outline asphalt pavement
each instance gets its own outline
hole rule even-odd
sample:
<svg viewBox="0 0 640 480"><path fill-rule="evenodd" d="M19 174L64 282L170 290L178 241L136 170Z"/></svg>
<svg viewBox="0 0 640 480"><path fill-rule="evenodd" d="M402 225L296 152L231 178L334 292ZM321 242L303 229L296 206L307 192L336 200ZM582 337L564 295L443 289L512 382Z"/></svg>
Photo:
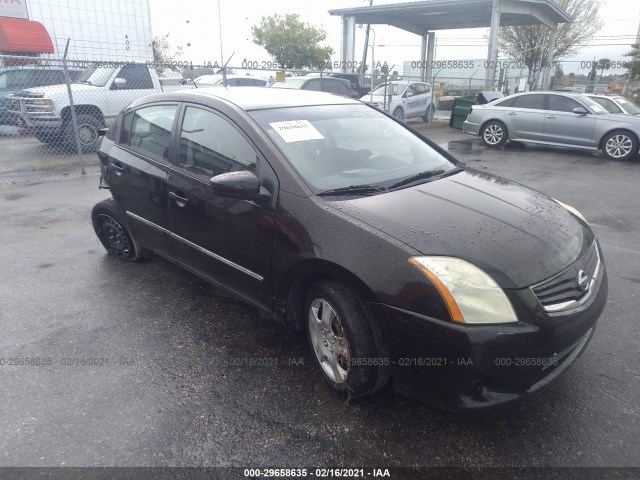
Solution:
<svg viewBox="0 0 640 480"><path fill-rule="evenodd" d="M99 176L92 174L0 189L0 332L0 466L339 466L343 467L444 466L640 466L640 342L638 304L640 289L640 162L611 162L598 154L515 145L492 151L459 131L444 128L427 131L428 136L474 168L506 177L544 192L581 210L599 236L610 276L609 299L592 342L578 362L545 391L521 402L494 411L459 414L447 413L403 397L387 389L369 398L347 401L336 395L321 379L302 333L287 330L242 303L223 297L203 281L158 257L145 264L128 264L107 255L93 233L89 216L93 205L110 194L97 188Z"/></svg>

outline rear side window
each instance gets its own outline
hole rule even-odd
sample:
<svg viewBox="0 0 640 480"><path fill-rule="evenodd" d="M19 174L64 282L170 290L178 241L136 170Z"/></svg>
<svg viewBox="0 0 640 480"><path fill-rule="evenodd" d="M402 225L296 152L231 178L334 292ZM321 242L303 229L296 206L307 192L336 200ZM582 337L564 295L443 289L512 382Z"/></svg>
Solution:
<svg viewBox="0 0 640 480"><path fill-rule="evenodd" d="M531 109L535 109L544 110L544 94L532 94L530 95L523 95L515 98L512 107L519 108Z"/></svg>
<svg viewBox="0 0 640 480"><path fill-rule="evenodd" d="M595 97L590 97L591 99L599 104L603 107L605 108L608 113L622 113L622 109L621 109L611 100L605 98Z"/></svg>
<svg viewBox="0 0 640 480"><path fill-rule="evenodd" d="M119 143L130 147L143 153L148 154L154 157L168 161L169 155L171 132L177 109L177 105L153 105L155 106L143 107L138 109L125 115Z"/></svg>
<svg viewBox="0 0 640 480"><path fill-rule="evenodd" d="M338 80L332 79L323 79L324 85L323 91L338 95L345 96L350 96L351 93L348 87L343 83Z"/></svg>
<svg viewBox="0 0 640 480"><path fill-rule="evenodd" d="M143 65L125 65L116 78L124 79L127 83L121 89L133 90L138 89L153 89L153 83L148 68Z"/></svg>
<svg viewBox="0 0 640 480"><path fill-rule="evenodd" d="M582 107L582 105L576 101L568 97L563 96L559 95L549 95L549 110L553 111L566 112L572 112L576 108Z"/></svg>
<svg viewBox="0 0 640 480"><path fill-rule="evenodd" d="M502 107L512 107L517 97L515 98L511 98L495 103L495 106Z"/></svg>

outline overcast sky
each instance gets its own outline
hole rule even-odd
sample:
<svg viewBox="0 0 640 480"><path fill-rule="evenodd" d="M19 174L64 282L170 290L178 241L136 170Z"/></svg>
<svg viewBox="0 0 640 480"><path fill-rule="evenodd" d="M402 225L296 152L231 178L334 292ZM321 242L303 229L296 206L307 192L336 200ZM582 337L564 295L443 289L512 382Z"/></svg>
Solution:
<svg viewBox="0 0 640 480"><path fill-rule="evenodd" d="M260 22L262 16L268 16L278 13L298 13L302 20L325 29L328 36L326 43L334 48L333 60L339 60L341 22L340 17L330 16L327 10L368 5L368 0L219 0L222 23L222 49L225 60L235 52L230 65L239 66L243 60L262 61L271 59L266 51L251 42L251 26ZM152 25L154 35L170 32L174 43L184 47L184 59L199 63L206 61L220 61L220 30L218 26L218 2L214 0L150 0ZM630 50L630 46L635 40L640 20L640 0L602 0L601 16L604 21L604 26L594 39L573 58L573 62L564 64L565 73L573 72L586 73L587 68L581 68L581 62L602 58L614 60L625 60L624 54ZM436 31L436 60L477 59L486 59L488 29ZM403 60L420 60L420 37L385 25L373 26L375 33L375 63L384 61L401 66ZM360 59L364 41L364 30L356 29L356 60ZM374 0L374 5L397 3L396 1ZM369 43L373 43L373 34Z"/></svg>

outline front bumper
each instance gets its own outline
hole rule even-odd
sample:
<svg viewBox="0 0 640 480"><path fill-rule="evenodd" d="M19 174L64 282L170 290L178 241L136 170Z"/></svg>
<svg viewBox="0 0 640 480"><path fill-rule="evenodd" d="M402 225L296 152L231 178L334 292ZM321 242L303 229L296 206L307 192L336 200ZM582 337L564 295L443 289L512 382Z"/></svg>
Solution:
<svg viewBox="0 0 640 480"><path fill-rule="evenodd" d="M13 111L9 111L8 114L11 120L11 124L20 127L35 129L33 128L52 130L59 129L63 126L63 121L61 117L57 115L34 115Z"/></svg>
<svg viewBox="0 0 640 480"><path fill-rule="evenodd" d="M529 288L507 292L520 321L514 324L492 325L464 325L438 320L384 304L371 304L370 307L389 341L391 376L396 391L448 410L468 410L489 408L523 398L538 391L555 379L573 363L585 349L595 330L596 323L605 306L608 292L607 274L603 263L601 272L589 301L575 309L557 313L546 313Z"/></svg>

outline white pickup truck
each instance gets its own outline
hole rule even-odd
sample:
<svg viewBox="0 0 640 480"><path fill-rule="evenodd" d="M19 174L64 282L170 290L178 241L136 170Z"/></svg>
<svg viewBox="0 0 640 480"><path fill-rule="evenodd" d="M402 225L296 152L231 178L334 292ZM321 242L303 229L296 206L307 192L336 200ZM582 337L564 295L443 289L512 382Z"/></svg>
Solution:
<svg viewBox="0 0 640 480"><path fill-rule="evenodd" d="M108 126L121 110L136 99L151 94L169 90L184 89L184 85L175 85L167 86L162 84L154 69L142 64L127 64L120 66L97 66L89 68L79 76L71 86L78 127L79 137L84 152L95 151L99 129ZM27 89L17 92L7 98L7 110L14 124L29 129L41 142L75 147L76 143L71 116L70 103L66 84Z"/></svg>

